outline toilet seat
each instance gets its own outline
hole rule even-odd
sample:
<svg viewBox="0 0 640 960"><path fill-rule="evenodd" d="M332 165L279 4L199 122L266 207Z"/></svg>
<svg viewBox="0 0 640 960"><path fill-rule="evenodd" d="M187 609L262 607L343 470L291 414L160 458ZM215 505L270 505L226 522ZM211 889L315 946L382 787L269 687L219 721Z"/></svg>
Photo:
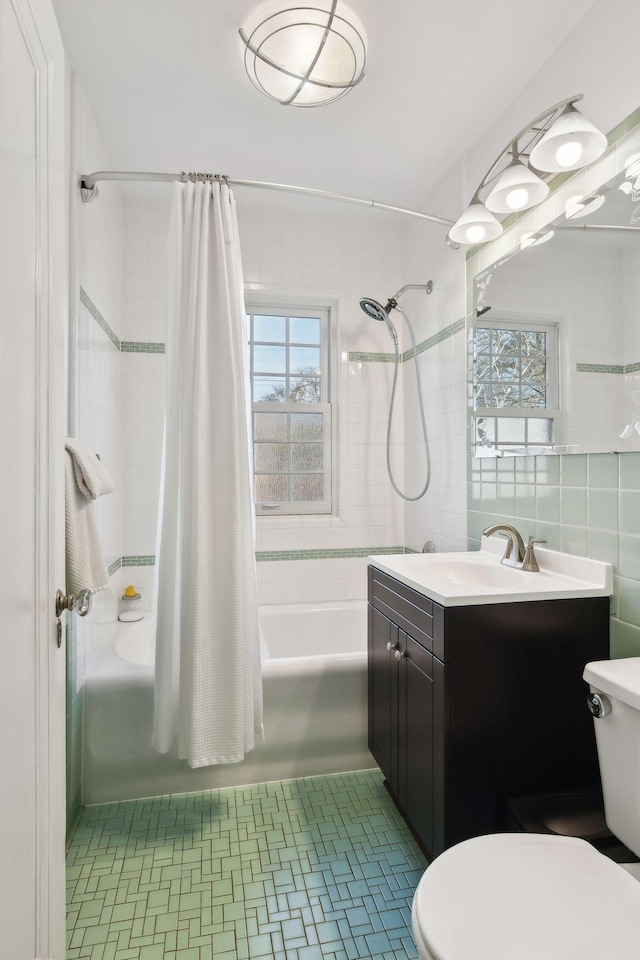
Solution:
<svg viewBox="0 0 640 960"><path fill-rule="evenodd" d="M416 890L412 910L414 936L421 956L430 960L584 960L585 956L605 957L609 960L637 960L640 956L640 882L584 841L576 838L529 834L498 834L469 839L447 850L428 867Z"/></svg>

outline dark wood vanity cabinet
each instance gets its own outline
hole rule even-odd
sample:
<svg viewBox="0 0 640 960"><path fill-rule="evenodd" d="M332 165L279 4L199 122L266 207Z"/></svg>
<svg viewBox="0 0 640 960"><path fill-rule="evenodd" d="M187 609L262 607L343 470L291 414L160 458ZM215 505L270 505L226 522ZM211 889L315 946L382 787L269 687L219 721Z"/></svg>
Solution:
<svg viewBox="0 0 640 960"><path fill-rule="evenodd" d="M586 707L587 689L581 676L585 662L609 657L609 599L599 598L450 607L441 606L374 567L369 566L368 653L369 748L385 775L389 789L406 819L431 857L467 837L506 829L506 798L597 783L598 770L592 719Z"/></svg>

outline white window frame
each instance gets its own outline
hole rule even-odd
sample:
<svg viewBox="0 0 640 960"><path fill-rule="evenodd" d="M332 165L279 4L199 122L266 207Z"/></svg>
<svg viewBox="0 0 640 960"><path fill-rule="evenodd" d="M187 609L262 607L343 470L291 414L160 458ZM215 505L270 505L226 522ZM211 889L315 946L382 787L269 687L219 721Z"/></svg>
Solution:
<svg viewBox="0 0 640 960"><path fill-rule="evenodd" d="M473 359L474 369L473 384L474 422L482 418L549 419L553 421L554 445L559 442L556 434L560 421L559 376L559 341L560 317L525 316L521 314L492 312L491 320L484 316L476 318L474 329L474 340ZM547 406L538 408L513 406L505 407L486 407L476 406L476 386L475 368L476 358L475 337L477 329L520 330L529 330L547 333ZM537 443L524 442L516 446L541 445ZM475 444L478 445L476 430Z"/></svg>
<svg viewBox="0 0 640 960"><path fill-rule="evenodd" d="M323 415L323 465L325 497L322 501L255 503L257 517L321 515L331 514L334 499L333 450L333 415L332 392L331 305L313 305L300 298L280 297L268 297L264 296L247 297L246 311L249 316L292 316L321 318L321 403L261 401L251 403L252 435L254 418L253 414L257 412L296 413L314 413ZM251 365L250 377L253 398L253 365ZM287 342L282 346L298 346Z"/></svg>

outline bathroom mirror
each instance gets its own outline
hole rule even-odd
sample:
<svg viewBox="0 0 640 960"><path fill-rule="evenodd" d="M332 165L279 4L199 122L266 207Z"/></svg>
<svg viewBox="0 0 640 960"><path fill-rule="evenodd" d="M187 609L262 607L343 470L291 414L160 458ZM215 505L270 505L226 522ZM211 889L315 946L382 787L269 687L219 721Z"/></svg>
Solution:
<svg viewBox="0 0 640 960"><path fill-rule="evenodd" d="M474 403L472 439L475 456L495 456L640 450L640 154L627 156L620 150L619 173L584 199L567 198L566 213L535 234L524 235L517 250L506 255L474 277L473 350L471 361Z"/></svg>

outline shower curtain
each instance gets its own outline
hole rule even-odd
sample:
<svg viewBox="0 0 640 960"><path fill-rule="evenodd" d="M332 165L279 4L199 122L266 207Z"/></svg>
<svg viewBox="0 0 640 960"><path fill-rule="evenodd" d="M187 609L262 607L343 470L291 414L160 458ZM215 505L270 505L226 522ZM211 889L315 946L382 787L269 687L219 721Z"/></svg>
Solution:
<svg viewBox="0 0 640 960"><path fill-rule="evenodd" d="M254 745L255 734L261 730L262 700L255 563L255 527L251 469L248 346L237 219L233 194L227 185L218 181L177 184L172 229L173 289L170 293L167 344L168 388L156 581L156 660L153 744L160 753L168 752L177 740L177 754L193 767L238 762Z"/></svg>

